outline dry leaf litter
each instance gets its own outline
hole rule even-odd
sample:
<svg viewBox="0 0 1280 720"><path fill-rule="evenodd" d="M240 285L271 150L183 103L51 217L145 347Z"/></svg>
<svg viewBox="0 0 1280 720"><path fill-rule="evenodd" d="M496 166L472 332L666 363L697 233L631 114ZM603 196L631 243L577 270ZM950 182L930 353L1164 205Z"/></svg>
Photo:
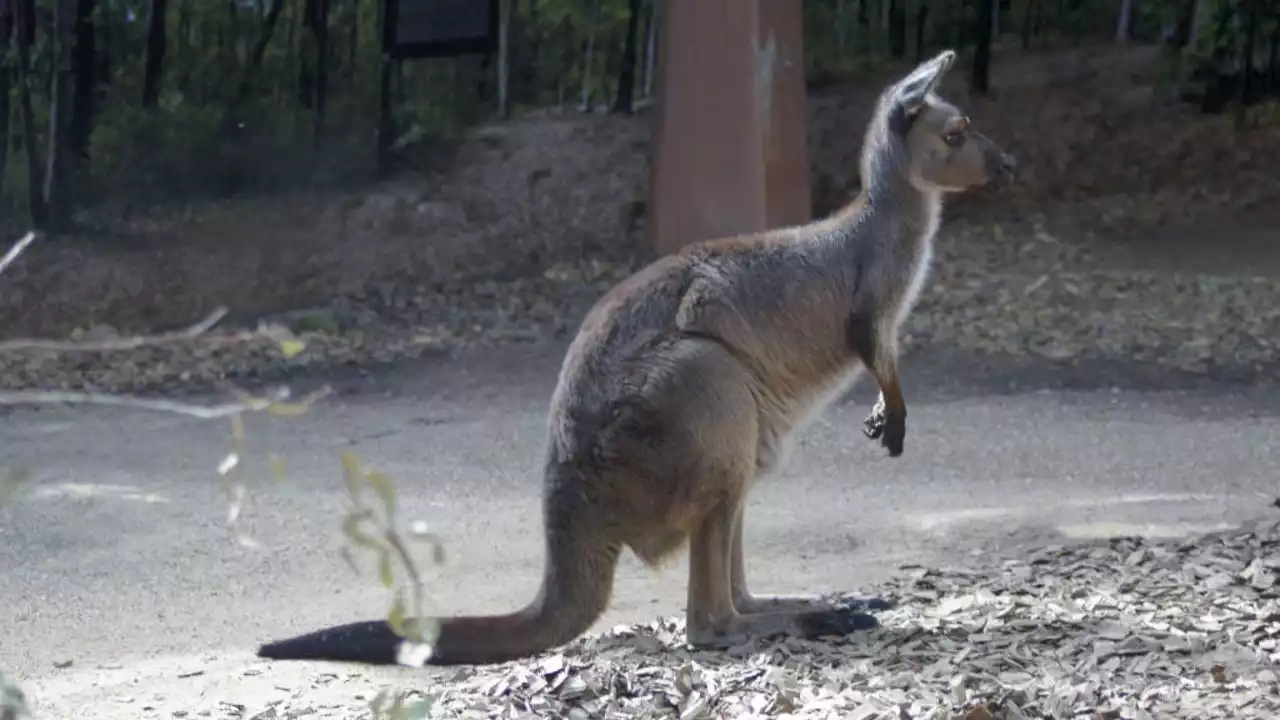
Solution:
<svg viewBox="0 0 1280 720"><path fill-rule="evenodd" d="M953 568L904 567L895 579L873 590L895 606L879 613L880 629L825 641L763 640L722 652L696 651L685 646L683 620L668 618L585 637L543 656L496 666L434 670L404 694L433 699L432 718L708 718L847 718L855 720L1086 718L1093 720L1266 719L1280 715L1280 523L1272 520L1245 527L1171 542L1128 538L1031 550L1017 558ZM364 717L351 706L319 712L301 699L273 701L259 718Z"/></svg>
<svg viewBox="0 0 1280 720"><path fill-rule="evenodd" d="M1135 361L1197 374L1217 371L1269 375L1280 365L1280 283L1269 277L1181 275L1154 271L1114 271L1090 268L1078 257L1088 252L1037 227L1016 238L991 225L957 222L941 233L933 278L905 327L907 346L918 352L937 345L981 353L1013 353L1063 362L1097 359ZM468 346L567 340L597 297L630 272L630 266L600 262L553 266L540 277L435 285L389 284L361 294L335 299L328 307L269 318L269 322L289 327L305 345L299 354L287 357L272 338L243 339L241 333L216 329L202 338L127 351L84 353L56 353L34 350L0 352L0 387L7 389L89 389L106 392L134 392L206 385L224 380L280 378L298 370L399 360ZM992 235L1009 247L990 248ZM112 328L96 328L107 337Z"/></svg>

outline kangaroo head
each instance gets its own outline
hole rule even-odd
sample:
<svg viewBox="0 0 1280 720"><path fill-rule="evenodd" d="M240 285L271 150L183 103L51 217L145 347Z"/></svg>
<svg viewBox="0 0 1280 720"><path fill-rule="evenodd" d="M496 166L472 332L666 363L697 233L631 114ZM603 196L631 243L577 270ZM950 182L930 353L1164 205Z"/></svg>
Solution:
<svg viewBox="0 0 1280 720"><path fill-rule="evenodd" d="M1014 158L973 128L969 118L963 111L939 97L934 91L956 59L955 51L946 50L920 65L905 77L885 90L880 99L877 128L880 143L892 143L905 151L893 165L894 171L904 174L906 179L921 190L955 192L976 188L998 189L1012 182L1016 165Z"/></svg>

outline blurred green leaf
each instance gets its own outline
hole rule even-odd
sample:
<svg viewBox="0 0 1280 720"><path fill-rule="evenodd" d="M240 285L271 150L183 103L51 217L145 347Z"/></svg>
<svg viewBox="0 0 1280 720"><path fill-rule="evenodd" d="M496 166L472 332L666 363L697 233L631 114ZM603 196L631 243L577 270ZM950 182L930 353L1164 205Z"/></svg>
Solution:
<svg viewBox="0 0 1280 720"><path fill-rule="evenodd" d="M354 454L349 452L344 452L341 456L341 460L343 468L343 475L349 496L354 500L359 500L360 494L361 480L363 475L363 471L358 460Z"/></svg>
<svg viewBox="0 0 1280 720"><path fill-rule="evenodd" d="M366 480L379 496L385 511L385 515L390 523L394 517L396 509L396 493L393 485L387 476L382 473L374 471L368 471L364 474Z"/></svg>
<svg viewBox="0 0 1280 720"><path fill-rule="evenodd" d="M358 546L380 552L384 549L384 544L362 529L362 525L372 519L372 511L365 509L361 509L348 514L343 523L343 532L351 542Z"/></svg>
<svg viewBox="0 0 1280 720"><path fill-rule="evenodd" d="M406 614L406 610L404 597L402 591L397 591L394 596L392 604L387 619L388 624L395 633L403 638L406 634L405 628Z"/></svg>
<svg viewBox="0 0 1280 720"><path fill-rule="evenodd" d="M380 580L383 586L387 588L393 587L395 581L392 562L392 558L390 550L383 550L379 557L379 564L378 562Z"/></svg>

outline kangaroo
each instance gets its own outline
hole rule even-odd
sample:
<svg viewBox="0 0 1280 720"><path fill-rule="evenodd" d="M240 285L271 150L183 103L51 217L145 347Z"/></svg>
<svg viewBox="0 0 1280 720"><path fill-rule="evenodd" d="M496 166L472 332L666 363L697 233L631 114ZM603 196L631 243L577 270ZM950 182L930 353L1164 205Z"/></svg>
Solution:
<svg viewBox="0 0 1280 720"><path fill-rule="evenodd" d="M754 638L786 634L807 639L876 627L870 604L830 601L814 596L756 596L748 591L743 554L743 505L753 484L783 463L792 438L865 370L879 384L879 397L862 430L895 457L903 455L907 411L898 371L898 329L925 281L945 193L1006 186L1014 180L1014 159L973 129L967 116L934 92L957 56L945 50L883 90L865 135L861 161L862 192L845 207L822 221L754 234L702 241L656 260L607 292L588 313L567 352L550 405L542 506L546 558L540 591L526 607L508 615L442 617L436 642L415 657L384 620L335 627L261 646L258 657L415 665L490 664L522 658L568 643L588 630L607 608L621 551L627 547L652 568L688 544L687 643L698 648L725 648Z"/></svg>

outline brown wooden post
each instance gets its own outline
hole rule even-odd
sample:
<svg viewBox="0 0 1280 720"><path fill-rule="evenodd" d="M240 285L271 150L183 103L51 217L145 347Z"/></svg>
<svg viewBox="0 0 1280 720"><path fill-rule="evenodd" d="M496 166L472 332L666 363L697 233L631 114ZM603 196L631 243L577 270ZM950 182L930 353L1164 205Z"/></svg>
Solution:
<svg viewBox="0 0 1280 720"><path fill-rule="evenodd" d="M756 0L759 4L759 91L760 111L765 121L763 149L766 174L766 220L770 228L804 223L811 219L812 209L807 141L807 96L805 86L802 4L796 0Z"/></svg>
<svg viewBox="0 0 1280 720"><path fill-rule="evenodd" d="M648 229L650 245L659 254L671 253L694 241L803 222L810 214L801 7L795 0L665 0L661 14L657 104L653 138Z"/></svg>

